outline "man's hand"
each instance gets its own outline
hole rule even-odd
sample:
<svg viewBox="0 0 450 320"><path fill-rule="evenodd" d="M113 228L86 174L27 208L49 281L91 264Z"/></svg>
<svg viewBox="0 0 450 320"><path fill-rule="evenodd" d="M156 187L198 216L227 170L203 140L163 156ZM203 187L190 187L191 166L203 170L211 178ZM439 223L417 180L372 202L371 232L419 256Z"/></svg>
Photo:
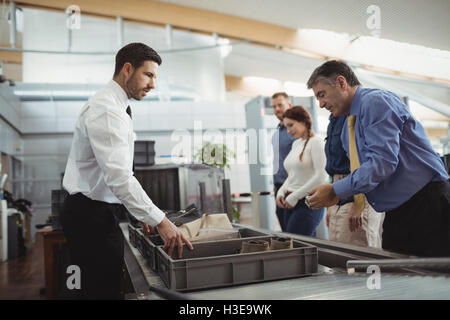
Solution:
<svg viewBox="0 0 450 320"><path fill-rule="evenodd" d="M141 221L141 225L143 226L143 232L145 236L153 235L156 234L155 227L153 227Z"/></svg>
<svg viewBox="0 0 450 320"><path fill-rule="evenodd" d="M339 202L339 197L335 193L332 184L322 184L308 191L309 196L306 199L307 204L309 205L311 209L320 209L324 207L331 207Z"/></svg>
<svg viewBox="0 0 450 320"><path fill-rule="evenodd" d="M362 217L357 215L354 204L352 202L348 212L349 228L351 232L359 231L357 230L362 227Z"/></svg>
<svg viewBox="0 0 450 320"><path fill-rule="evenodd" d="M189 248L189 249L193 250L193 246L191 244L184 236L178 228L169 220L165 217L157 227L159 233L163 239L164 243L163 250L168 248L168 255L171 256L174 248L176 245L178 248L178 257L182 259L183 241Z"/></svg>

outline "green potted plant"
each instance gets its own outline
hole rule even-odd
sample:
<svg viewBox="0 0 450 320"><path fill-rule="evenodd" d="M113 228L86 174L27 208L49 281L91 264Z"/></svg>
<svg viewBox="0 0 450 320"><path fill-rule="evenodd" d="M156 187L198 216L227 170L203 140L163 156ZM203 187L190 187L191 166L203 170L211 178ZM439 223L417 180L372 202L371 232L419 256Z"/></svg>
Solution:
<svg viewBox="0 0 450 320"><path fill-rule="evenodd" d="M230 168L230 160L236 158L236 154L232 151L224 144L214 144L208 141L205 141L200 149L199 148L194 156L195 161L212 166L220 168ZM239 222L240 216L239 212L233 205L232 209L233 221L235 222Z"/></svg>
<svg viewBox="0 0 450 320"><path fill-rule="evenodd" d="M229 149L225 144L214 144L208 141L203 143L202 148L198 149L194 157L197 162L220 168L230 168L229 164L230 160L236 158L236 154Z"/></svg>

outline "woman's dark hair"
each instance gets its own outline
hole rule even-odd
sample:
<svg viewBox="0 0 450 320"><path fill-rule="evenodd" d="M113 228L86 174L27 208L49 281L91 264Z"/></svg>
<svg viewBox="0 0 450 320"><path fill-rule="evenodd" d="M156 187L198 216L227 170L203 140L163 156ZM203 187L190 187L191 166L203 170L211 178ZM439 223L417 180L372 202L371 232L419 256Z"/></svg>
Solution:
<svg viewBox="0 0 450 320"><path fill-rule="evenodd" d="M114 76L117 76L120 72L124 64L128 62L136 69L143 65L144 61L154 61L160 66L162 62L161 58L155 50L146 45L142 43L130 43L119 50L116 55L115 62L115 67Z"/></svg>
<svg viewBox="0 0 450 320"><path fill-rule="evenodd" d="M310 113L302 106L295 106L291 108L286 110L283 115L283 119L286 118L297 121L298 122L302 122L305 126L307 129L307 138L302 151L299 157L300 161L302 161L302 157L307 144L309 140L313 135L314 137L314 133L312 129L312 118Z"/></svg>
<svg viewBox="0 0 450 320"><path fill-rule="evenodd" d="M339 61L335 60L331 60L326 62L314 70L309 79L307 83L308 89L311 89L314 84L319 81L323 81L327 83L332 86L335 86L336 82L336 78L339 76L343 76L346 80L349 85L353 87L360 84L360 83L353 71L346 63Z"/></svg>

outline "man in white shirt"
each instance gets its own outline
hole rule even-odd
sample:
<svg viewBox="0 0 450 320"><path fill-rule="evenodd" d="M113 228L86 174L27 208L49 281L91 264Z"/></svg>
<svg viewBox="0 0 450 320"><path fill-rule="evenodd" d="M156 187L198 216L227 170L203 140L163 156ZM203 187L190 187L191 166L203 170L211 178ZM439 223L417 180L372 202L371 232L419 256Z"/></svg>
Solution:
<svg viewBox="0 0 450 320"><path fill-rule="evenodd" d="M119 299L122 274L124 249L123 244L123 236L118 224L120 213L126 208L130 214L143 223L145 227L156 226L164 241L164 247L170 256L175 246L178 246L178 256L182 255L183 241L192 250L192 246L175 225L170 222L159 208L155 206L132 173L135 134L133 130L129 98L140 100L154 87L158 69L162 61L160 57L154 50L142 43L130 43L118 51L113 79L90 99L82 109L77 122L62 186L71 194L66 199L61 215L61 220L73 264L80 266L81 282L80 297L90 299Z"/></svg>

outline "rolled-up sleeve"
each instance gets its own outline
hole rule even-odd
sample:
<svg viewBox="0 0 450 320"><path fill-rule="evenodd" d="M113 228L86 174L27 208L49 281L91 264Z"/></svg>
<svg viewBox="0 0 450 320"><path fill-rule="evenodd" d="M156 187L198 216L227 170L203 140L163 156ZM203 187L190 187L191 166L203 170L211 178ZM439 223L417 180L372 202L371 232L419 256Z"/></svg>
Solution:
<svg viewBox="0 0 450 320"><path fill-rule="evenodd" d="M97 162L103 173L105 182L112 192L124 205L135 218L143 222L152 226L158 225L163 219L165 215L151 200L138 181L134 176L132 170L132 155L130 150L129 127L121 116L110 110L106 110L86 120L86 129L89 140Z"/></svg>

